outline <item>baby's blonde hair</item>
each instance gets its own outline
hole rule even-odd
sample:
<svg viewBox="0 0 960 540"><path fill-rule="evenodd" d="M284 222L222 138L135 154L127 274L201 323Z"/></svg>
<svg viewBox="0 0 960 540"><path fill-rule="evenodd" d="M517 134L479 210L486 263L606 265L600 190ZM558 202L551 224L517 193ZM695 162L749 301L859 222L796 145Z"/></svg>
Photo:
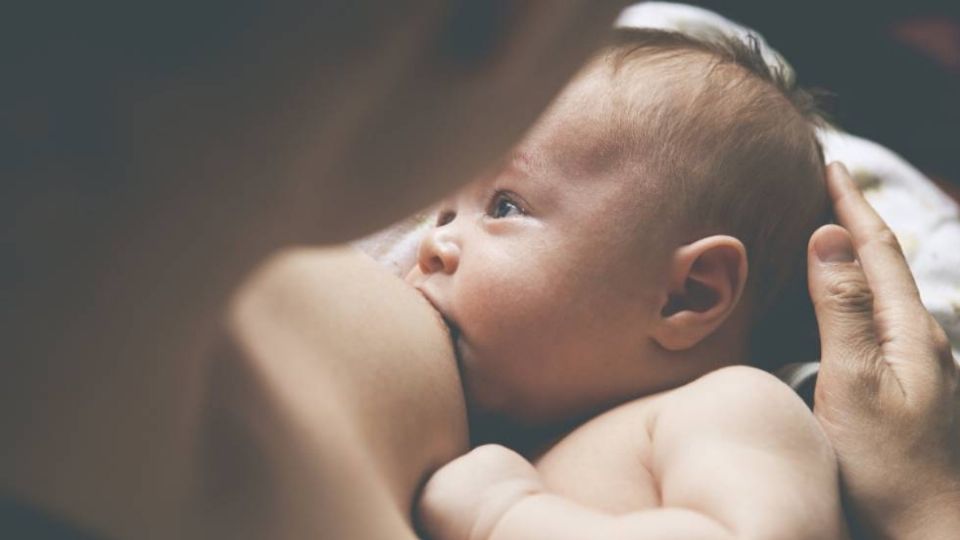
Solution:
<svg viewBox="0 0 960 540"><path fill-rule="evenodd" d="M751 361L768 368L790 361L815 359L818 345L806 279L806 247L813 230L830 220L830 207L824 181L825 164L815 128L825 123L812 94L798 87L784 70L769 66L761 54L757 42L719 35L703 39L664 30L620 29L594 62L595 69L607 69L615 92L631 93L630 82L638 77L650 77L649 66L657 69L655 76L669 94L660 99L634 95L650 105L638 108L638 118L622 118L618 122L635 130L635 140L644 142L644 170L659 180L679 202L666 219L688 230L691 240L710 234L728 234L741 240L746 247L750 268L746 296L752 320Z"/></svg>

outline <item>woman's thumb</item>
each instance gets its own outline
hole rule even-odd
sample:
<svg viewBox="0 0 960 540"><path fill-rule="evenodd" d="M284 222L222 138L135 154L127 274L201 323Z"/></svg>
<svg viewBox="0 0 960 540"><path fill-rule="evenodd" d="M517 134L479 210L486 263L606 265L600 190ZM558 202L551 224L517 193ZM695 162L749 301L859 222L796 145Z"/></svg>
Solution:
<svg viewBox="0 0 960 540"><path fill-rule="evenodd" d="M817 319L821 341L821 353L822 369L827 370L844 365L842 372L850 374L860 372L877 358L878 345L874 325L873 296L865 275L857 260L850 234L843 228L836 225L826 225L817 230L811 238L808 250L808 270L809 288Z"/></svg>

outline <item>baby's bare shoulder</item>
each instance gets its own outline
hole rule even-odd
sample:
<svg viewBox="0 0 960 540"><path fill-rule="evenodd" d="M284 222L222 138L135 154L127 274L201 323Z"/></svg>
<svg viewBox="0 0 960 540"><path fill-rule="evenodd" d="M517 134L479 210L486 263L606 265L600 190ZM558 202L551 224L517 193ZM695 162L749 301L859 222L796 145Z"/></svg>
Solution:
<svg viewBox="0 0 960 540"><path fill-rule="evenodd" d="M534 460L544 482L553 492L595 509L615 514L660 507L660 501L655 481L649 470L651 447L649 430L657 396L635 400L611 409L584 423L557 441Z"/></svg>
<svg viewBox="0 0 960 540"><path fill-rule="evenodd" d="M657 408L651 431L651 472L662 489L664 506L698 508L751 538L844 538L845 534L837 481L838 473L834 453L813 414L794 391L771 374L750 367L738 366L718 370L666 395Z"/></svg>
<svg viewBox="0 0 960 540"><path fill-rule="evenodd" d="M656 409L655 432L661 436L675 430L683 430L684 438L722 434L726 439L744 437L750 440L764 440L776 443L788 442L795 445L798 441L794 437L804 434L812 445L818 446L825 443L818 424L802 399L788 386L770 373L749 366L731 366L710 373L663 396Z"/></svg>
<svg viewBox="0 0 960 540"><path fill-rule="evenodd" d="M694 381L674 389L628 402L611 409L586 422L561 441L566 444L583 439L602 440L624 447L644 447L650 444L655 434L663 435L667 428L693 436L716 430L748 430L753 426L762 426L767 436L773 431L779 432L818 430L811 412L791 388L769 373L747 366L731 366L709 373Z"/></svg>
<svg viewBox="0 0 960 540"><path fill-rule="evenodd" d="M746 531L757 531L757 537L843 538L843 527L836 481L837 471L833 453L811 412L793 391L774 376L753 368L738 366L717 370L681 387L620 405L581 425L542 456L537 466L553 490L589 506L611 512L663 507L696 509ZM802 521L815 514L821 523L814 528ZM790 535L791 530L810 532L805 536Z"/></svg>
<svg viewBox="0 0 960 540"><path fill-rule="evenodd" d="M730 366L709 373L681 387L628 402L603 413L586 423L574 433L579 435L589 433L621 437L624 443L635 441L648 442L656 433L663 434L667 424L692 436L704 431L692 431L696 428L711 431L719 429L749 430L751 426L763 427L764 433L819 430L813 415L799 396L788 386L770 373L748 366Z"/></svg>

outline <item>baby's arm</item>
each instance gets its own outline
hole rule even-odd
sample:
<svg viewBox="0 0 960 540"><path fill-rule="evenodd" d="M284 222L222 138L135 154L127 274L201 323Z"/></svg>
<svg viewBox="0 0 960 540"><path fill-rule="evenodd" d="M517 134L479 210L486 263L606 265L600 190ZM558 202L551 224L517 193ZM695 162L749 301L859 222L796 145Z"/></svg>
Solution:
<svg viewBox="0 0 960 540"><path fill-rule="evenodd" d="M658 400L660 411L653 428L653 473L658 482L662 508L612 516L545 492L535 469L519 456L500 447L483 447L441 470L428 484L419 510L422 521L434 540L464 540L534 538L688 538L715 539L766 538L846 538L841 510L836 467L831 450L810 413L792 391L768 374L748 368L728 368L707 376ZM603 444L629 444L620 432Z"/></svg>
<svg viewBox="0 0 960 540"><path fill-rule="evenodd" d="M734 538L796 538L825 539L846 538L847 534L841 506L837 467L833 450L810 411L794 392L770 374L753 368L738 366L716 371L676 391L663 401L651 434L653 441L652 473L659 483L662 506L695 510L723 525Z"/></svg>
<svg viewBox="0 0 960 540"><path fill-rule="evenodd" d="M585 538L601 538L613 540L624 538L695 538L705 540L725 540L733 538L721 525L697 512L681 509L660 509L617 516L594 510L564 497L546 492L536 469L522 456L500 445L485 445L448 464L430 479L418 504L418 516L421 526L431 540L505 540L524 539L579 540Z"/></svg>

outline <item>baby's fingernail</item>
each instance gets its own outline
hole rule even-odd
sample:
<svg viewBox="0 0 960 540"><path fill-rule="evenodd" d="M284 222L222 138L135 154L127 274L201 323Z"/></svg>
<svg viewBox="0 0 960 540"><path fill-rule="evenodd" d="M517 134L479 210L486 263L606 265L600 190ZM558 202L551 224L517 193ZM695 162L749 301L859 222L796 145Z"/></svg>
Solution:
<svg viewBox="0 0 960 540"><path fill-rule="evenodd" d="M848 234L840 228L837 227L828 233L824 233L819 235L814 244L814 249L819 260L824 263L846 263L853 262L855 259L853 247Z"/></svg>

